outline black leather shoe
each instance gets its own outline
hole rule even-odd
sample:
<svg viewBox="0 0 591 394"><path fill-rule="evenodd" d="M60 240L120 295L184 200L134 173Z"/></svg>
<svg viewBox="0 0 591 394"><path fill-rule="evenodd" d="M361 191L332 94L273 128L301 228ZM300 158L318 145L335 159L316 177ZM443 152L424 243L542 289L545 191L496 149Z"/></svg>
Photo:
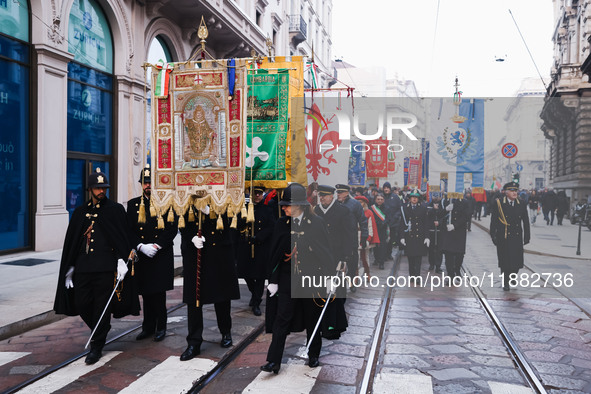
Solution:
<svg viewBox="0 0 591 394"><path fill-rule="evenodd" d="M154 336L154 342L159 342L163 340L165 338L166 334L166 330L160 330L162 331L157 331Z"/></svg>
<svg viewBox="0 0 591 394"><path fill-rule="evenodd" d="M229 334L223 334L222 339L220 343L220 346L223 348L228 348L232 346L233 344L231 334L227 333Z"/></svg>
<svg viewBox="0 0 591 394"><path fill-rule="evenodd" d="M187 361L192 359L196 356L200 354L200 350L199 347L193 345L189 345L185 351L184 351L180 357L181 362L182 361Z"/></svg>
<svg viewBox="0 0 591 394"><path fill-rule="evenodd" d="M255 316L261 316L261 314L262 314L259 306L252 306L252 311Z"/></svg>
<svg viewBox="0 0 591 394"><path fill-rule="evenodd" d="M319 359L316 357L309 357L308 367L309 366L311 368L315 368L319 366Z"/></svg>
<svg viewBox="0 0 591 394"><path fill-rule="evenodd" d="M98 348L93 348L95 349L91 349L85 360L85 363L89 365L96 363L102 356L102 349Z"/></svg>
<svg viewBox="0 0 591 394"><path fill-rule="evenodd" d="M260 367L261 370L265 372L272 372L277 375L280 369L280 364L272 362L268 362L268 363Z"/></svg>
<svg viewBox="0 0 591 394"><path fill-rule="evenodd" d="M138 336L137 335L136 340L142 340L149 337L151 337L155 334L152 332L150 332L142 330Z"/></svg>

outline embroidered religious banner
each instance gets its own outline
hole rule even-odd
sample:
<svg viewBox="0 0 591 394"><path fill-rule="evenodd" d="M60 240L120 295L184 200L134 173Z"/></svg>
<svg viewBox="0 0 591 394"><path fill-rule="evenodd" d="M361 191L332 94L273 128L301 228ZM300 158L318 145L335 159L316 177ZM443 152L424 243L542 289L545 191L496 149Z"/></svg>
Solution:
<svg viewBox="0 0 591 394"><path fill-rule="evenodd" d="M287 182L296 182L306 186L307 178L305 150L305 114L301 104L304 96L304 82L303 77L304 69L303 56L291 56L288 61L287 58L282 56L277 56L273 58L263 58L260 68L271 70L283 69L288 70L289 76L289 102L288 109L289 113L288 134L286 156L286 168Z"/></svg>
<svg viewBox="0 0 591 394"><path fill-rule="evenodd" d="M366 154L366 169L368 178L384 178L388 176L387 161L387 151L388 141L384 139L378 139L374 140L370 140L366 141L366 145L370 147Z"/></svg>
<svg viewBox="0 0 591 394"><path fill-rule="evenodd" d="M247 181L253 181L253 185L269 188L285 188L287 184L287 178L286 157L288 145L289 125L289 70L271 70L259 69L257 70L249 70L248 77L247 130L246 141L245 176Z"/></svg>
<svg viewBox="0 0 591 394"><path fill-rule="evenodd" d="M233 72L235 80L233 95L229 94L228 68L209 61L182 63L174 63L170 72L169 93L166 97L152 97L153 108L152 115L153 166L152 185L152 201L159 217L172 210L182 216L191 204L200 209L207 205L218 215L228 211L229 215L239 212L244 205L244 185L246 126L246 63L242 60L237 60ZM156 73L152 79L155 85Z"/></svg>

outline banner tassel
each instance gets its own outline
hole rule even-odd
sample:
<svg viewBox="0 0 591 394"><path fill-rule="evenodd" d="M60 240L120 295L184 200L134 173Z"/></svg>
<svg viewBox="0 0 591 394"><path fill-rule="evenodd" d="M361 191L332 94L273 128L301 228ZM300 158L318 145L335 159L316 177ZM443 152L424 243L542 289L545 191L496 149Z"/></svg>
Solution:
<svg viewBox="0 0 591 394"><path fill-rule="evenodd" d="M143 196L142 196L138 214L138 223L146 223L146 213L145 204Z"/></svg>
<svg viewBox="0 0 591 394"><path fill-rule="evenodd" d="M158 223L157 228L159 229L163 229L165 228L164 221L161 215L159 215L158 218Z"/></svg>
<svg viewBox="0 0 591 394"><path fill-rule="evenodd" d="M184 215L179 215L178 226L179 229L185 228L185 222Z"/></svg>
<svg viewBox="0 0 591 394"><path fill-rule="evenodd" d="M191 222L195 222L195 214L193 208L193 206L189 206L188 221Z"/></svg>
<svg viewBox="0 0 591 394"><path fill-rule="evenodd" d="M150 199L150 215L151 217L155 217L157 215L155 206L154 205L152 199Z"/></svg>
<svg viewBox="0 0 591 394"><path fill-rule="evenodd" d="M169 223L173 223L174 221L174 212L172 207L170 207L168 214L167 220Z"/></svg>
<svg viewBox="0 0 591 394"><path fill-rule="evenodd" d="M254 214L254 204L251 202L250 201L248 205L247 220L246 218L247 223L254 223L255 219Z"/></svg>
<svg viewBox="0 0 591 394"><path fill-rule="evenodd" d="M222 215L218 215L217 221L216 230L223 230L224 228L223 222Z"/></svg>

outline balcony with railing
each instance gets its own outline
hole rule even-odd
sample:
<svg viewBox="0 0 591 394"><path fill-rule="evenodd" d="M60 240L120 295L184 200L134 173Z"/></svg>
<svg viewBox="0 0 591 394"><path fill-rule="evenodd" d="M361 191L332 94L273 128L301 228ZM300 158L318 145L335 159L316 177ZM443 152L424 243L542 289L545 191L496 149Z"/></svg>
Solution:
<svg viewBox="0 0 591 394"><path fill-rule="evenodd" d="M292 45L295 47L307 39L307 24L302 15L299 14L295 15L289 15L289 26L290 40L292 41Z"/></svg>

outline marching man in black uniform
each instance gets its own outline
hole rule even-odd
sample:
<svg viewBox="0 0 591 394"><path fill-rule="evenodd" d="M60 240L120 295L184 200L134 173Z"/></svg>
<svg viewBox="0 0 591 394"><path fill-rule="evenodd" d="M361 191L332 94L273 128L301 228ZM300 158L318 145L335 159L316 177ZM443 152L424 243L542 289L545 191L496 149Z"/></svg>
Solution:
<svg viewBox="0 0 591 394"><path fill-rule="evenodd" d="M309 203L306 198L306 189L300 184L294 183L285 188L280 204L286 216L279 218L275 225L271 250L271 263L274 267L269 281L268 290L271 297L278 296L278 302L276 314L272 329L272 340L267 353L267 363L260 368L264 371L278 373L281 365L287 334L306 329L308 342L311 342L308 354L308 365L312 368L318 367L322 341L319 331L312 337L312 333L321 313L322 301L318 295L321 291L326 298L325 288L302 286L302 277L314 277L319 278L334 274L335 263L330 252L328 234L322 220L309 212Z"/></svg>
<svg viewBox="0 0 591 394"><path fill-rule="evenodd" d="M429 229L429 237L430 241L428 261L429 259L429 270L435 269L435 273L441 273L441 266L443 259L443 253L441 249L442 238L441 234L442 234L441 216L442 212L440 198L434 197L431 203L427 206Z"/></svg>
<svg viewBox="0 0 591 394"><path fill-rule="evenodd" d="M427 215L427 208L419 202L420 195L419 190L415 189L409 194L410 201L401 207L402 219L398 232L401 236L400 243L404 248L407 257L409 262L409 274L413 282L415 277L420 276L422 256L427 255L430 242L429 237Z"/></svg>
<svg viewBox="0 0 591 394"><path fill-rule="evenodd" d="M255 222L251 224L243 226L241 230L241 236L238 242L237 253L237 264L238 276L245 279L246 283L251 294L249 305L252 311L255 316L261 316L260 306L264 290L264 285L266 277L266 271L269 255L270 242L275 221L275 215L271 206L265 205L263 200L264 194L264 187L254 186L251 200L254 205L254 216Z"/></svg>
<svg viewBox="0 0 591 394"><path fill-rule="evenodd" d="M200 354L200 347L203 341L203 316L202 305L207 304L214 304L218 328L222 336L220 347L225 348L232 346L231 328L232 324L231 315L231 300L240 298L237 274L234 259L234 254L230 231L230 224L226 215L220 217L224 229L217 230L217 220L209 216L209 205L199 211L190 206L184 218L185 227L180 229L181 235L181 249L183 264L183 302L187 304L188 326L187 347L180 357L180 361L187 361ZM198 235L200 222L202 235ZM199 258L200 271L196 270Z"/></svg>
<svg viewBox="0 0 591 394"><path fill-rule="evenodd" d="M124 260L129 256L131 249L128 240L128 230L124 206L107 198L106 191L110 187L106 175L97 168L97 172L90 174L87 185L92 199L75 209L67 229L61 260L59 277L54 306L55 313L74 316L79 314L86 324L91 330L96 329L91 339L91 349L85 360L86 364L95 364L102 356L102 352L110 327L111 311L117 317L122 317L128 314L139 315L139 301L137 294L127 293L121 294L129 301L123 309L115 311L116 301L108 302L117 280L125 278L128 268ZM132 286L126 280L123 284L123 289L132 290ZM104 311L103 318L98 321Z"/></svg>
<svg viewBox="0 0 591 394"><path fill-rule="evenodd" d="M442 200L442 205L445 215L443 219L444 224L442 233L441 248L444 254L447 274L452 278L460 275L461 266L462 266L466 248L467 228L468 221L471 219L471 213L469 213L465 201L457 199L446 199Z"/></svg>
<svg viewBox="0 0 591 394"><path fill-rule="evenodd" d="M130 235L131 243L136 246L140 260L135 265L139 287L139 292L142 296L144 317L141 332L135 339L139 340L151 337L157 342L163 340L166 334L167 320L166 297L166 291L174 289L174 262L173 241L178 232L176 215L173 223L165 221L163 229L158 229L158 218L150 215L151 178L149 166L142 170L139 181L142 186L143 192L142 196L129 200L127 206L127 212L128 222L131 230Z"/></svg>
<svg viewBox="0 0 591 394"><path fill-rule="evenodd" d="M530 239L530 224L528 218L527 208L525 202L519 200L517 196L519 188L519 184L515 182L510 182L504 185L505 196L496 199L492 206L492 213L490 227L490 234L492 241L497 247L498 264L503 275L503 290L506 291L510 290L510 274L517 274L520 268L523 268L524 260L524 251L523 246L529 243Z"/></svg>
<svg viewBox="0 0 591 394"><path fill-rule="evenodd" d="M314 213L318 216L323 219L327 227L331 250L334 260L338 264L332 269L339 270L338 274L343 280L347 270L347 265L352 262L354 252L356 255L358 242L357 235L357 226L352 213L346 205L338 202L334 196L335 188L328 185L318 185L319 204L314 209ZM338 339L348 325L344 305L346 298L346 285L344 282L336 291L337 298L328 306L323 319L323 336L328 339ZM351 271L356 267L350 267Z"/></svg>

